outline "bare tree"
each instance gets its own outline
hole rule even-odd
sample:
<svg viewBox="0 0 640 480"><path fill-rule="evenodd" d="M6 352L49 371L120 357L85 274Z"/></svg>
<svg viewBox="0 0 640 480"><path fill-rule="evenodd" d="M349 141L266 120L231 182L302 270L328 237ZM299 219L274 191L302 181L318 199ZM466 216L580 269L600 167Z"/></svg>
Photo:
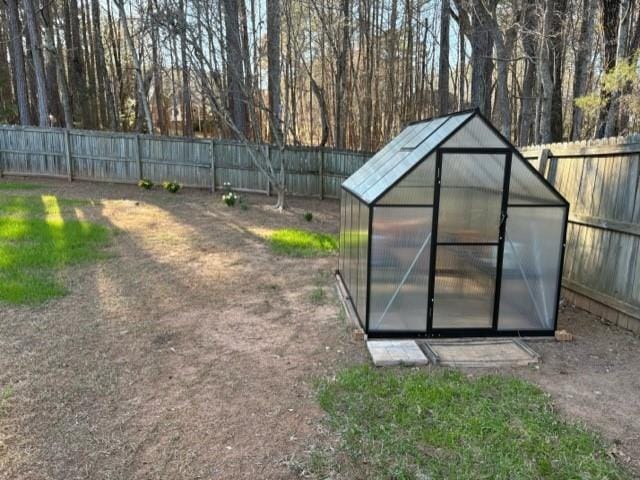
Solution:
<svg viewBox="0 0 640 480"><path fill-rule="evenodd" d="M31 42L31 55L35 73L37 91L38 121L40 127L49 127L48 96L40 36L40 32L32 0L23 0L23 4L24 8L27 26L29 30L29 38Z"/></svg>
<svg viewBox="0 0 640 480"><path fill-rule="evenodd" d="M620 4L620 0L601 0L603 33L604 39L604 50L603 63L604 73L609 73L616 65L617 39L619 20ZM606 121L608 112L611 106L612 99L611 93L605 89L601 89L601 95L604 101L604 107L601 109L596 127L596 137L599 138L604 136L606 132Z"/></svg>
<svg viewBox="0 0 640 480"><path fill-rule="evenodd" d="M573 98L577 98L581 97L586 93L590 70L589 67L589 61L593 39L596 13L596 0L582 0L582 10L583 14L580 26L580 35L578 41L578 47L575 56L575 64L573 88ZM575 106L573 108L570 136L571 140L579 140L582 136L583 117L584 113L581 107Z"/></svg>
<svg viewBox="0 0 640 480"><path fill-rule="evenodd" d="M20 120L21 125L27 125L31 124L27 87L23 47L22 44L22 30L17 2L16 0L5 0L7 7L7 15L6 15L10 40L10 52L13 71L15 95L17 102Z"/></svg>
<svg viewBox="0 0 640 480"><path fill-rule="evenodd" d="M134 67L139 100L141 102L148 133L153 133L153 124L147 97L147 92L139 58L129 29L126 13L124 7L124 0L113 0L120 13L120 20L123 32L132 60Z"/></svg>
<svg viewBox="0 0 640 480"><path fill-rule="evenodd" d="M269 110L270 120L270 139L272 143L282 143L282 133L280 125L282 116L281 105L281 87L280 83L281 79L280 56L280 29L281 21L280 0L267 0L267 47Z"/></svg>
<svg viewBox="0 0 640 480"><path fill-rule="evenodd" d="M441 0L440 21L440 41L439 64L438 86L439 108L439 114L447 113L449 109L449 30L450 8L450 0Z"/></svg>

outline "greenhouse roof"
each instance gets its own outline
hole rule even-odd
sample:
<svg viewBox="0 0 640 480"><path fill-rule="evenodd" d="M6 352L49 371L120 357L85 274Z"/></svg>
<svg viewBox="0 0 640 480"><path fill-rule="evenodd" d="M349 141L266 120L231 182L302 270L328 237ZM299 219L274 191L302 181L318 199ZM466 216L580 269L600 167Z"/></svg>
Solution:
<svg viewBox="0 0 640 480"><path fill-rule="evenodd" d="M516 156L521 157L519 153L480 113L476 108L412 123L405 128L342 184L345 189L367 204L373 204L433 152L440 147L469 147L469 140L473 146L480 149L498 147L511 149ZM529 183L545 184L543 188L548 189L551 196L562 203L567 203L558 192L523 159L521 159L538 178L529 178Z"/></svg>

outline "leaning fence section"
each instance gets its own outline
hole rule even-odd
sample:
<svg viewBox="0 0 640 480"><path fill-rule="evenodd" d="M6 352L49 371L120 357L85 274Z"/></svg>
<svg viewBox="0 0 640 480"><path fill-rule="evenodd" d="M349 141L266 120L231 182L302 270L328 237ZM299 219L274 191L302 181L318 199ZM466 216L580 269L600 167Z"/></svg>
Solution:
<svg viewBox="0 0 640 480"><path fill-rule="evenodd" d="M640 136L631 136L586 142L561 143L528 147L521 150L524 156L533 162L545 176L567 199L571 205L566 249L563 285L567 291L567 297L586 309L630 329L640 330L640 260L638 256L640 245Z"/></svg>
<svg viewBox="0 0 640 480"><path fill-rule="evenodd" d="M251 145L225 140L178 138L121 133L27 127L0 126L0 175L41 176L65 178L71 180L87 180L126 183L134 183L143 177L157 183L165 180L176 181L186 186L201 188L220 188L228 181L235 189L269 194L271 189L266 175L257 168L251 154L259 151L270 159L271 168L279 174L283 161L286 188L290 194L335 198L339 196L341 183L371 157L368 153L309 147L288 147L280 149L267 145Z"/></svg>

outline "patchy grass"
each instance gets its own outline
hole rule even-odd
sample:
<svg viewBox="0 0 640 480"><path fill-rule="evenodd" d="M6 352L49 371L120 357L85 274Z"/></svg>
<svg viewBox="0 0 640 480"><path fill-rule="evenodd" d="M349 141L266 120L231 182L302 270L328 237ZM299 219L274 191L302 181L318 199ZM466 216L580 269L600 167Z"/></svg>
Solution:
<svg viewBox="0 0 640 480"><path fill-rule="evenodd" d="M0 301L12 304L29 304L38 303L65 293L65 289L57 277L58 272L65 266L98 259L105 256L102 248L108 240L109 233L106 227L76 219L74 207L86 205L85 201L60 199L51 195L41 195L22 196L13 195L0 197Z"/></svg>
<svg viewBox="0 0 640 480"><path fill-rule="evenodd" d="M35 184L24 183L8 182L0 182L0 190L31 190L36 189L41 187Z"/></svg>
<svg viewBox="0 0 640 480"><path fill-rule="evenodd" d="M310 301L315 305L319 305L324 304L327 300L327 295L323 287L315 287L312 291L310 295Z"/></svg>
<svg viewBox="0 0 640 480"><path fill-rule="evenodd" d="M621 479L630 477L606 454L605 446L599 438L578 425L568 424L555 413L549 397L538 388L522 380L494 375L469 378L460 372L446 371L441 372L377 370L367 366L344 370L333 380L322 383L319 389L319 403L328 414L332 428L341 435L338 451L316 451L310 456L308 468L317 476L324 478L338 471L346 477L407 479L418 478L564 479L569 478L600 479Z"/></svg>
<svg viewBox="0 0 640 480"><path fill-rule="evenodd" d="M338 244L336 236L327 234L297 229L286 228L278 230L271 234L270 241L272 249L275 253L298 257L307 257L328 255L336 252L338 248Z"/></svg>

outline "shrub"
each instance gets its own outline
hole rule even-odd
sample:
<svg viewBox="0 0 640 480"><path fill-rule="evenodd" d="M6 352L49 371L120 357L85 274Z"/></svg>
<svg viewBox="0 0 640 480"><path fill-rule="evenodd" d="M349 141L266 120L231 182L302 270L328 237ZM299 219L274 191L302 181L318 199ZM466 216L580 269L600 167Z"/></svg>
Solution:
<svg viewBox="0 0 640 480"><path fill-rule="evenodd" d="M166 181L164 182L163 183L163 188L171 193L176 193L181 189L181 185L176 182L172 182Z"/></svg>
<svg viewBox="0 0 640 480"><path fill-rule="evenodd" d="M303 216L303 217L307 222L311 222L313 218L313 214L310 212L305 212Z"/></svg>
<svg viewBox="0 0 640 480"><path fill-rule="evenodd" d="M239 198L234 192L225 193L222 197L223 202L228 206L231 207L235 206L235 205Z"/></svg>
<svg viewBox="0 0 640 480"><path fill-rule="evenodd" d="M138 185L139 187L147 190L151 189L154 185L153 182L147 179L141 179L140 181L139 179Z"/></svg>

